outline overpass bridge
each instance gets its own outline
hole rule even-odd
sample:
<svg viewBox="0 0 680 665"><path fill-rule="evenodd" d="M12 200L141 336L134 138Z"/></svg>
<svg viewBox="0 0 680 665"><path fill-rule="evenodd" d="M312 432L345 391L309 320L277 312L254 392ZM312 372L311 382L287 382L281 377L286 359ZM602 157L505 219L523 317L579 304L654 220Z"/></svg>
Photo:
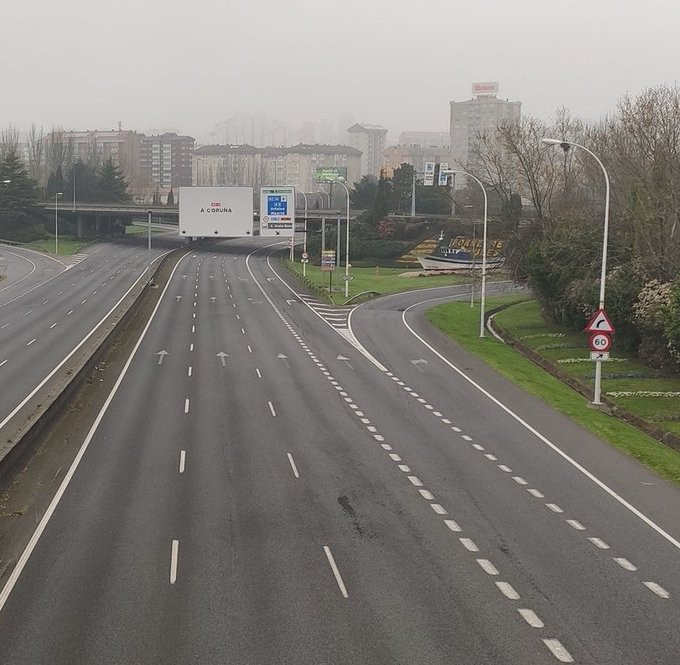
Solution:
<svg viewBox="0 0 680 665"><path fill-rule="evenodd" d="M72 225L74 234L79 238L83 238L114 235L116 222L126 225L132 222L146 222L150 211L154 222L178 225L179 219L179 209L177 205L148 206L128 203L70 203L63 201L57 205L60 225L65 222ZM307 211L308 221L319 221L323 218L334 219L345 216L345 210L335 209L311 209ZM55 212L55 201L42 203L42 207L45 211L53 216ZM296 218L298 222L302 221L305 211L299 208L296 212ZM259 221L259 212L255 211L254 221Z"/></svg>

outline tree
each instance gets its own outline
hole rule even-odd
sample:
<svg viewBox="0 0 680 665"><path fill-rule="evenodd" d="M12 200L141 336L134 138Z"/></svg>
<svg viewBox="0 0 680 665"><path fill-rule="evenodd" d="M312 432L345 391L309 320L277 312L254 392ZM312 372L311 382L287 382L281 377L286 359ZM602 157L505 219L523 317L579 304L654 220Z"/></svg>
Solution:
<svg viewBox="0 0 680 665"><path fill-rule="evenodd" d="M70 166L67 179L64 183L62 191L65 197L72 197L74 189L74 179L75 183L76 200L83 202L92 202L99 201L99 185L96 171L89 165L79 160Z"/></svg>
<svg viewBox="0 0 680 665"><path fill-rule="evenodd" d="M100 201L107 202L129 201L131 197L128 192L128 185L119 167L113 164L112 159L108 159L100 168L98 172L98 196Z"/></svg>
<svg viewBox="0 0 680 665"><path fill-rule="evenodd" d="M390 207L392 211L403 212L410 211L413 179L414 170L412 165L404 163L394 170L392 181L392 195Z"/></svg>
<svg viewBox="0 0 680 665"><path fill-rule="evenodd" d="M378 182L377 178L372 175L364 175L359 181L354 184L354 188L350 192L351 205L357 209L368 209L372 204L376 194Z"/></svg>
<svg viewBox="0 0 680 665"><path fill-rule="evenodd" d="M9 183L0 182L0 237L22 240L30 240L37 236L41 228L41 218L38 203L37 185L28 173L16 151L8 151L0 162L0 180L9 180Z"/></svg>
<svg viewBox="0 0 680 665"><path fill-rule="evenodd" d="M392 181L384 176L382 172L377 185L375 196L369 208L369 223L374 224L379 220L385 217L390 211L390 204L392 196Z"/></svg>
<svg viewBox="0 0 680 665"><path fill-rule="evenodd" d="M59 165L55 173L51 173L47 181L46 189L46 193L49 198L53 198L56 193L65 193L65 188L64 190L65 183L62 171L61 165Z"/></svg>
<svg viewBox="0 0 680 665"><path fill-rule="evenodd" d="M171 188L167 198L166 205L170 206L174 206L175 204L174 199L174 195L172 185Z"/></svg>

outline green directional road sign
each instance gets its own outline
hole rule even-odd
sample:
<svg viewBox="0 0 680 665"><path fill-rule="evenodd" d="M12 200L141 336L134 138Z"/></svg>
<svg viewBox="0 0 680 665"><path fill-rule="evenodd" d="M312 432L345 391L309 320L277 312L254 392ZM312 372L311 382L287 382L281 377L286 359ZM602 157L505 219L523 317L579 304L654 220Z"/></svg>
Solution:
<svg viewBox="0 0 680 665"><path fill-rule="evenodd" d="M347 179L347 167L320 167L316 169L314 178L316 182L324 182L328 183L339 182L345 183Z"/></svg>

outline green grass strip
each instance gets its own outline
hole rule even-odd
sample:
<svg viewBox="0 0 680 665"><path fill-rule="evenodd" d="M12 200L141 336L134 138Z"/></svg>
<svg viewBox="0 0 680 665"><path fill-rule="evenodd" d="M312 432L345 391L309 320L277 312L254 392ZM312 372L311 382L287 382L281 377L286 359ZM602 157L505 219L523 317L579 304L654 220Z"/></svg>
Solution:
<svg viewBox="0 0 680 665"><path fill-rule="evenodd" d="M589 407L583 397L520 354L491 336L479 339L479 305L471 308L469 303L457 302L437 306L427 311L426 315L429 321L468 351L478 356L495 370L570 418L594 434L630 455L665 478L680 485L680 453L664 445L625 422ZM506 302L520 302L516 295L492 297L487 300L487 310Z"/></svg>

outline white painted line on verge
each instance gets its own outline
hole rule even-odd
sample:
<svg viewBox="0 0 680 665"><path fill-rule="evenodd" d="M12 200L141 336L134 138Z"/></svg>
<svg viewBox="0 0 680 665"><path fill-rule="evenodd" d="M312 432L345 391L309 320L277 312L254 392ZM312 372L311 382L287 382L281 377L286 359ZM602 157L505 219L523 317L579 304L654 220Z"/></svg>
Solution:
<svg viewBox="0 0 680 665"><path fill-rule="evenodd" d="M658 584L653 582L646 581L642 583L650 590L656 594L660 597L666 599L670 598L670 593Z"/></svg>
<svg viewBox="0 0 680 665"><path fill-rule="evenodd" d="M291 453L287 453L287 456L293 472L295 478L299 478L299 475L298 470L294 461Z"/></svg>
<svg viewBox="0 0 680 665"><path fill-rule="evenodd" d="M346 588L332 554L328 546L324 546L324 551L328 560L334 575L337 583L344 598L348 598L348 594Z"/></svg>
<svg viewBox="0 0 680 665"><path fill-rule="evenodd" d="M274 417L276 416L276 412L273 405L271 401L268 401L268 405L272 416Z"/></svg>
<svg viewBox="0 0 680 665"><path fill-rule="evenodd" d="M507 582L497 582L495 583L498 588L505 596L511 600L518 600L520 597L516 590Z"/></svg>
<svg viewBox="0 0 680 665"><path fill-rule="evenodd" d="M637 567L625 558L621 557L614 557L613 560L626 570L633 572L637 571Z"/></svg>
<svg viewBox="0 0 680 665"><path fill-rule="evenodd" d="M534 611L530 609L517 609L518 613L522 616L529 625L534 628L543 628L544 624L542 620L538 617Z"/></svg>
<svg viewBox="0 0 680 665"><path fill-rule="evenodd" d="M543 639L544 643L559 662L570 663L574 662L572 657L563 645L556 639Z"/></svg>
<svg viewBox="0 0 680 665"><path fill-rule="evenodd" d="M172 543L171 554L170 577L170 584L173 585L175 584L177 578L178 556L179 540L173 540Z"/></svg>
<svg viewBox="0 0 680 665"><path fill-rule="evenodd" d="M485 559L476 559L477 562L484 572L492 576L498 575L499 573L496 567L489 560Z"/></svg>
<svg viewBox="0 0 680 665"><path fill-rule="evenodd" d="M42 517L28 543L12 571L0 595L0 613L4 607L11 592L14 587L40 538L67 488L109 407L121 385L129 368L151 325L169 287L175 272L184 258L184 255L176 265L152 313L105 402L97 416L85 439L53 498ZM56 368L58 369L77 349L80 345ZM80 343L82 344L100 324Z"/></svg>
<svg viewBox="0 0 680 665"><path fill-rule="evenodd" d="M179 472L180 474L184 473L185 468L186 456L186 451L181 449L180 453Z"/></svg>
<svg viewBox="0 0 680 665"><path fill-rule="evenodd" d="M453 520L449 519L444 520L444 522L449 529L453 532L461 532L462 530L460 526Z"/></svg>

